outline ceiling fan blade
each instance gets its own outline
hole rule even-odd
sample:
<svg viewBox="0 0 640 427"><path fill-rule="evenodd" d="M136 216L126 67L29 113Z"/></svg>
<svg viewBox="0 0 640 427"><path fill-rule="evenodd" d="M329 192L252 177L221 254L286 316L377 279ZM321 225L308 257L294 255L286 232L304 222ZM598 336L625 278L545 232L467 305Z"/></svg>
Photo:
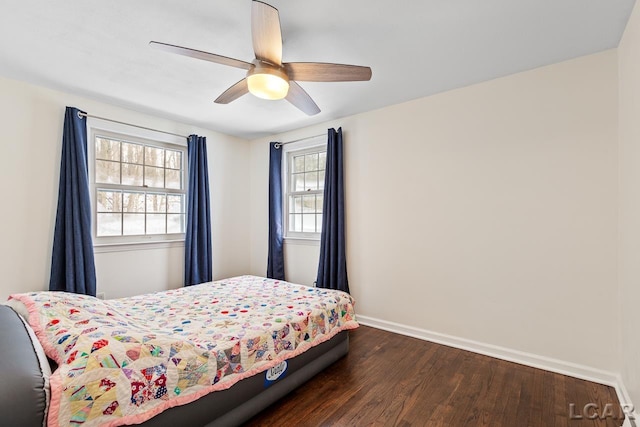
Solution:
<svg viewBox="0 0 640 427"><path fill-rule="evenodd" d="M279 14L277 9L267 4L260 1L254 0L252 3L252 23L252 38L253 46L256 58L270 63L276 65L280 65L282 60L282 39Z"/></svg>
<svg viewBox="0 0 640 427"><path fill-rule="evenodd" d="M285 63L283 65L290 79L298 81L327 82L356 81L366 81L371 80L372 72L370 67L351 65L327 63L300 62L294 63Z"/></svg>
<svg viewBox="0 0 640 427"><path fill-rule="evenodd" d="M290 85L286 100L305 113L310 116L317 114L321 111L312 99L306 92L303 88L294 81L289 80Z"/></svg>
<svg viewBox="0 0 640 427"><path fill-rule="evenodd" d="M254 65L244 61L215 54L206 52L160 42L152 41L148 43L152 47L168 52L203 60L243 69L248 70Z"/></svg>
<svg viewBox="0 0 640 427"><path fill-rule="evenodd" d="M227 104L231 102L248 93L248 87L246 77L229 88L218 97L214 102L220 104Z"/></svg>

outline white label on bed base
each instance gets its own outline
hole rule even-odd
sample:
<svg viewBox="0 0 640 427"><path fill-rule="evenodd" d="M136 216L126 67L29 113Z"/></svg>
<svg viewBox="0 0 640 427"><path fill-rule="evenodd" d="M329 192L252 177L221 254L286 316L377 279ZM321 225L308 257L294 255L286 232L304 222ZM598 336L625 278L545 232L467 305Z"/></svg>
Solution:
<svg viewBox="0 0 640 427"><path fill-rule="evenodd" d="M282 361L282 362L267 370L265 376L265 387L269 386L276 381L281 377L285 375L287 368L287 361Z"/></svg>

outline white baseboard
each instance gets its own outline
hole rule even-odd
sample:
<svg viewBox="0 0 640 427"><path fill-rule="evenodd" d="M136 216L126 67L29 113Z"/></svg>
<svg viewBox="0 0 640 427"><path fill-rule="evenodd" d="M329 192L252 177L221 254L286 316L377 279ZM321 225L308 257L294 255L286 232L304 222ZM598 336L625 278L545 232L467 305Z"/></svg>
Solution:
<svg viewBox="0 0 640 427"><path fill-rule="evenodd" d="M637 425L635 422L630 420L629 417L626 417L623 423L622 427L636 427ZM634 411L634 420L638 420L637 415Z"/></svg>
<svg viewBox="0 0 640 427"><path fill-rule="evenodd" d="M609 386L614 387L621 405L632 403L619 374L597 369L583 365L494 345L440 333L366 316L357 315L358 322L364 325L460 349L465 350L508 361L565 375ZM633 427L628 416L623 427Z"/></svg>
<svg viewBox="0 0 640 427"><path fill-rule="evenodd" d="M621 377L618 375L618 380L615 387L617 395L621 405L627 408L631 408L631 412L626 411L628 415L632 415L626 417L624 423L622 427L636 427L638 424L639 416L633 405L632 401L628 392Z"/></svg>

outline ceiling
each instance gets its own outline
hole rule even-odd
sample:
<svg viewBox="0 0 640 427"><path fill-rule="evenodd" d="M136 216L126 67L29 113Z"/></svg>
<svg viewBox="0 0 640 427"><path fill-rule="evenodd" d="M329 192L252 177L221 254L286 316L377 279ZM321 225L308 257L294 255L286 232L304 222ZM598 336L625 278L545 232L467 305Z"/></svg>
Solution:
<svg viewBox="0 0 640 427"><path fill-rule="evenodd" d="M163 52L147 46L151 40L174 44L249 61L253 59L250 29L251 0L133 0L0 0L0 75L93 98L100 101L249 139L273 134L390 105L611 48L617 47L635 0L408 0L402 1L362 0L266 0L279 10L283 37L283 62L328 62L370 66L374 74L370 82L300 83L323 111L309 118L286 101L266 101L248 94L228 105L213 104L215 98L245 75L243 70Z"/></svg>

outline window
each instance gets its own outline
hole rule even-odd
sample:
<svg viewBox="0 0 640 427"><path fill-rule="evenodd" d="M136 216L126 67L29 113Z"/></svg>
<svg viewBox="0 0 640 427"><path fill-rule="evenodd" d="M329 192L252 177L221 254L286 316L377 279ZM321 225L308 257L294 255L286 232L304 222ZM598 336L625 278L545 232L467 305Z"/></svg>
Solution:
<svg viewBox="0 0 640 427"><path fill-rule="evenodd" d="M325 173L326 155L326 143L323 138L315 138L306 142L305 147L295 145L291 147L283 146L286 160L285 179L283 180L285 187L285 237L294 238L319 239L322 228L322 217Z"/></svg>
<svg viewBox="0 0 640 427"><path fill-rule="evenodd" d="M186 220L186 146L138 138L133 136L97 130L92 130L90 142L93 154L91 175L93 194L93 207L94 239L97 244L128 243L184 239Z"/></svg>

